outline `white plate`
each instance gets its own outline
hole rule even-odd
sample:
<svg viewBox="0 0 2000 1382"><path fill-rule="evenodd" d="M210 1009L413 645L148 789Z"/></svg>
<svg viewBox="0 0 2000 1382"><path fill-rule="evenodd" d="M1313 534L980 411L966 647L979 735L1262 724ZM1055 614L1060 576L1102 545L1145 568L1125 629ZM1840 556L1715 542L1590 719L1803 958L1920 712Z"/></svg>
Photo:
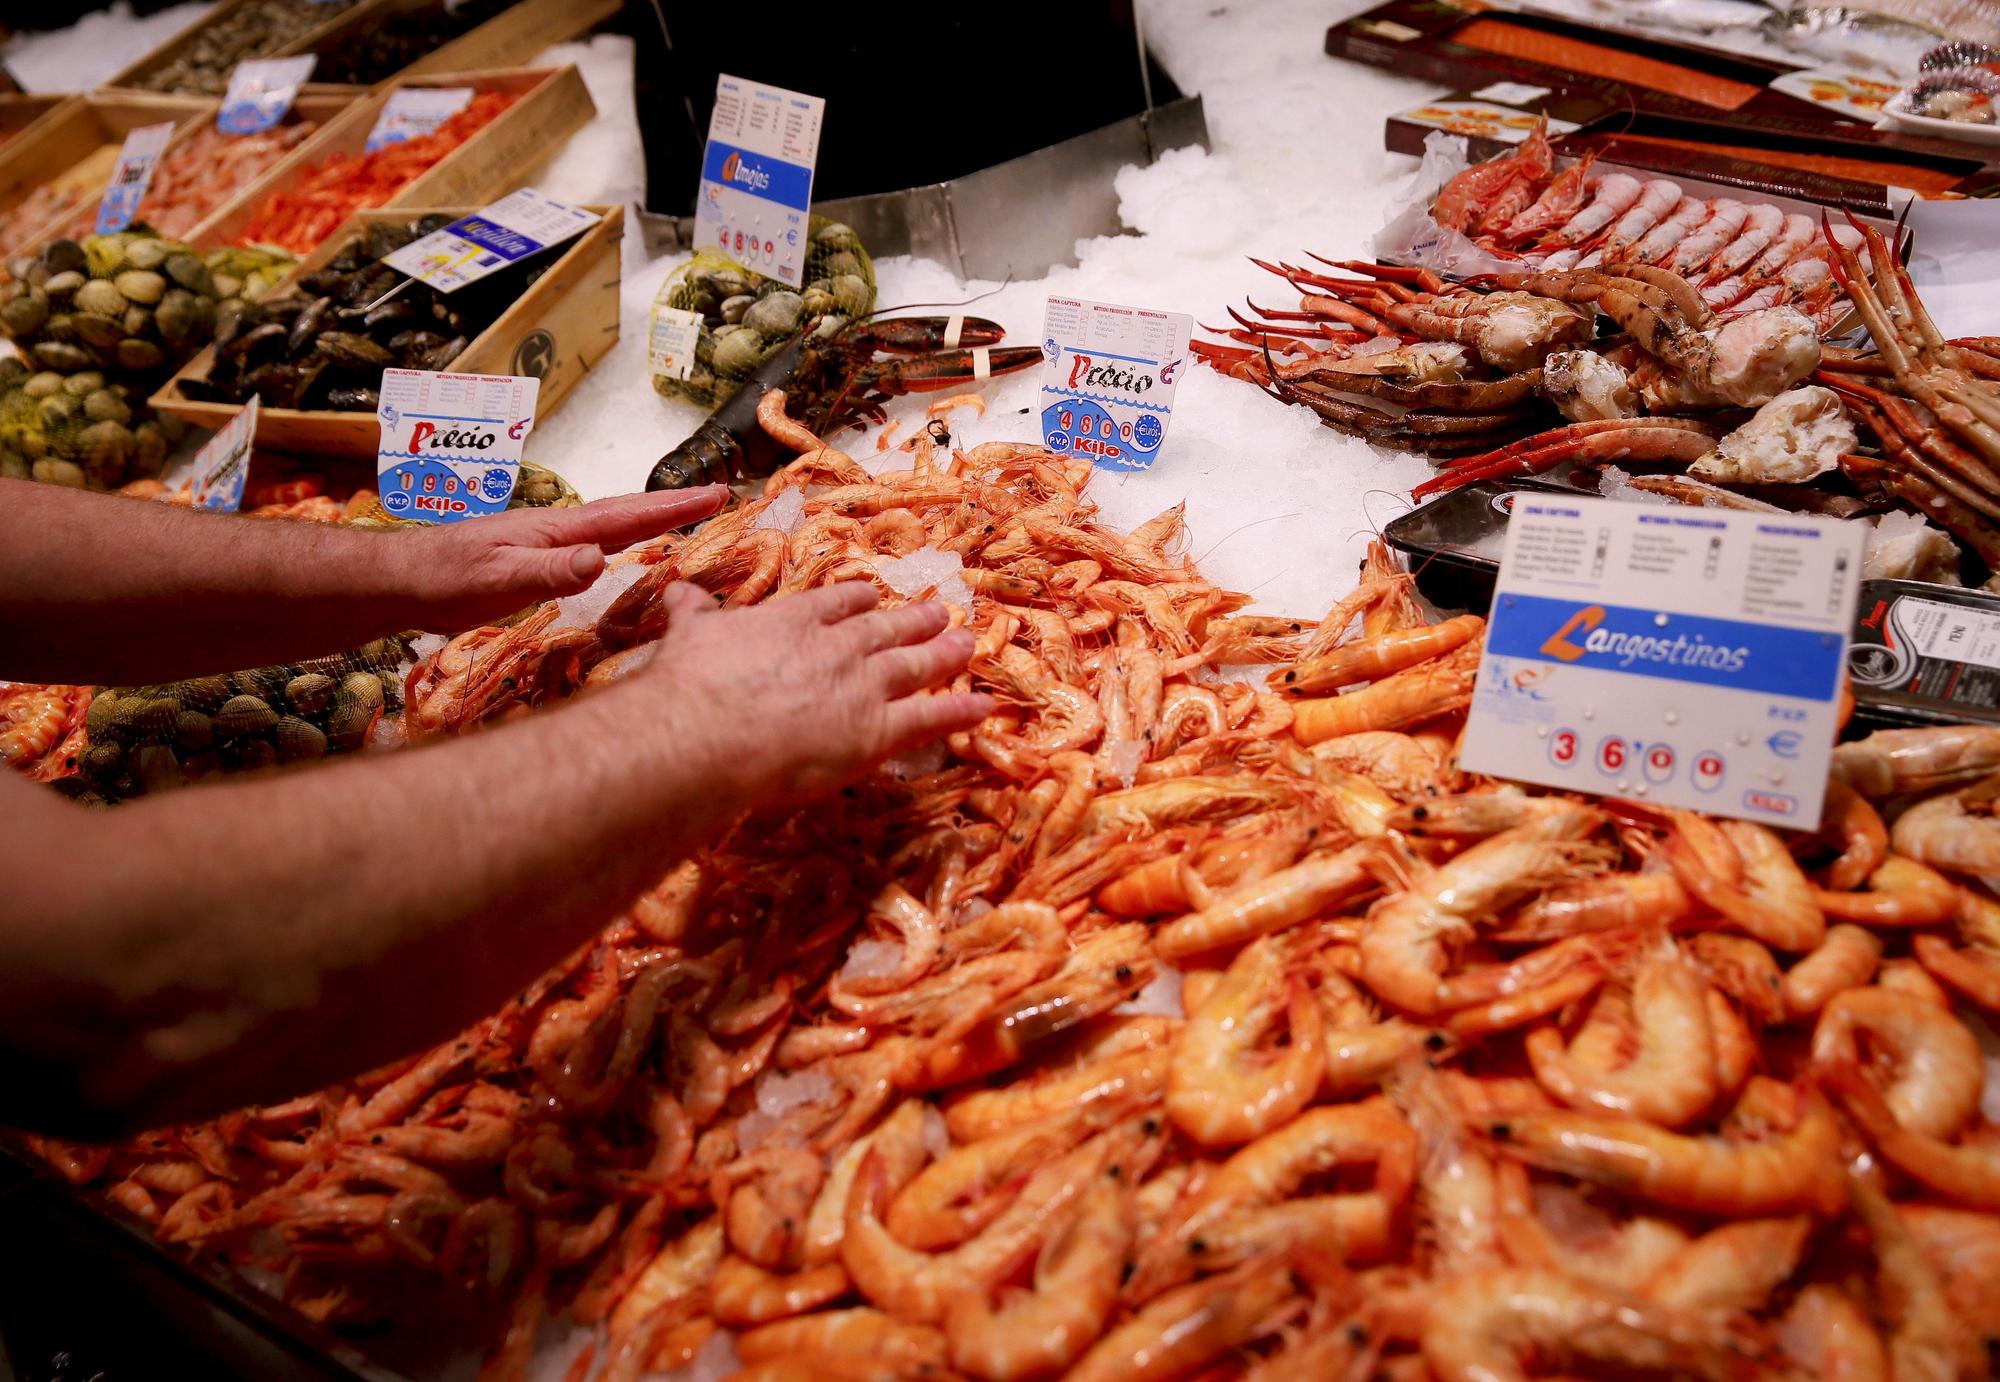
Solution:
<svg viewBox="0 0 2000 1382"><path fill-rule="evenodd" d="M1898 101L1884 107L1882 114L1884 124L1913 133L1988 145L2000 145L2000 124L1974 124L1918 115L1901 108Z"/></svg>

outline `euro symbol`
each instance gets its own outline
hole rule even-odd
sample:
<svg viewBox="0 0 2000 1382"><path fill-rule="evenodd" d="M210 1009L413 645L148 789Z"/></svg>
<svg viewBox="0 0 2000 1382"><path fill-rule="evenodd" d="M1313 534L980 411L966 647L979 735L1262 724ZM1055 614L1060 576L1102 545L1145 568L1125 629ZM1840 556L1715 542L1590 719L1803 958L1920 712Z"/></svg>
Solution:
<svg viewBox="0 0 2000 1382"><path fill-rule="evenodd" d="M1605 616L1604 607L1592 605L1580 609L1553 635L1541 645L1540 651L1547 656L1568 663L1575 662L1586 655L1587 649L1568 640L1572 634L1593 632L1602 622Z"/></svg>

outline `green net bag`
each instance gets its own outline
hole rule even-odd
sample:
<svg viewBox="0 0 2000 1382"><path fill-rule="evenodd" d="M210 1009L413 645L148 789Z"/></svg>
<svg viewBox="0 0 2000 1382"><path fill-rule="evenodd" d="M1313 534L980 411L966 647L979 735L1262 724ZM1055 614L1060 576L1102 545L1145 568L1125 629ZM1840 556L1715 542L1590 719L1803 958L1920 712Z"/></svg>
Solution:
<svg viewBox="0 0 2000 1382"><path fill-rule="evenodd" d="M751 373L801 329L831 332L874 310L877 287L873 262L853 229L841 223L813 215L800 290L748 270L712 250L703 249L666 279L654 302L655 331L662 308L699 315L700 324L690 372L683 378L661 370L655 354L652 383L659 394L713 407L729 399Z"/></svg>

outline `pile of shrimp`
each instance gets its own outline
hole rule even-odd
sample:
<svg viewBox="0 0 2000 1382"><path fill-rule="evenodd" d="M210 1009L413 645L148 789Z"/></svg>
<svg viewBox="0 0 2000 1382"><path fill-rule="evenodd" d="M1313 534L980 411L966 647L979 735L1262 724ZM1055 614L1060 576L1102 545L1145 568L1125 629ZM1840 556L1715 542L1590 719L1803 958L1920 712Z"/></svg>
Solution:
<svg viewBox="0 0 2000 1382"><path fill-rule="evenodd" d="M664 580L693 579L737 605L879 571L919 548L959 554L978 648L961 684L995 693L1005 708L933 757L906 756L821 805L747 817L667 876L599 937L457 1040L344 1086L100 1149L44 1141L43 1154L175 1243L275 1271L291 1304L324 1322L375 1325L442 1298L487 1314L489 1378L518 1377L561 1330L584 1330L569 1377L615 1379L734 1357L740 1378L1366 1378L1984 1376L2000 1325L2000 1140L1985 1113L1975 1010L2000 1007L2000 904L1970 878L2000 873L2000 730L1884 732L1838 749L1825 826L1800 836L1648 806L1518 790L1454 767L1484 629L1475 616L1432 622L1380 547L1355 592L1318 621L1252 616L1187 561L1178 510L1125 534L1095 522L1082 465L1027 447L990 443L875 477L811 438L760 499L641 554L652 568L589 628L559 628L556 610L455 640L412 683L432 732L453 732L610 676L659 629Z"/></svg>

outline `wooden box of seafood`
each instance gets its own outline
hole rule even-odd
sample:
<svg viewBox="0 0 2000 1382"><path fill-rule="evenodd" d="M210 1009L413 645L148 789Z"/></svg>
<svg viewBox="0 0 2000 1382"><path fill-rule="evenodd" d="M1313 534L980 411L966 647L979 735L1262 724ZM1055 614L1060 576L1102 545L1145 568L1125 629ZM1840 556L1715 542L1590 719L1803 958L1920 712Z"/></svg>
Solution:
<svg viewBox="0 0 2000 1382"><path fill-rule="evenodd" d="M311 49L318 57L309 90L326 83L370 88L390 79L439 73L495 71L526 66L550 46L577 37L619 12L619 0L471 0L459 6L440 0L385 0L380 4L349 13L344 20L314 42Z"/></svg>
<svg viewBox="0 0 2000 1382"><path fill-rule="evenodd" d="M377 8L382 0L223 0L188 27L105 82L106 89L221 97L235 66L246 59L293 55L305 51L356 12L365 14Z"/></svg>
<svg viewBox="0 0 2000 1382"><path fill-rule="evenodd" d="M40 123L65 105L80 100L76 96L57 94L0 93L0 147L39 127Z"/></svg>
<svg viewBox="0 0 2000 1382"><path fill-rule="evenodd" d="M87 210L93 215L114 167L124 138L134 129L166 122L176 124L173 149L212 122L217 103L196 98L118 95L92 95L67 103L0 148L0 256L31 249L54 232L56 225Z"/></svg>
<svg viewBox="0 0 2000 1382"><path fill-rule="evenodd" d="M367 207L430 207L486 203L528 181L596 111L575 66L558 69L525 69L416 77L359 98L233 202L190 232L190 241L203 249L232 244L275 244L299 256L310 252L352 212ZM468 88L474 93L466 107L432 133L368 153L365 144L391 94L405 87Z"/></svg>
<svg viewBox="0 0 2000 1382"><path fill-rule="evenodd" d="M589 207L602 218L579 237L548 249L447 297L418 282L373 306L404 277L376 261L383 255L477 207L359 212L260 301L218 326L215 340L152 398L155 409L206 428L222 428L253 394L262 399L256 436L258 446L306 455L362 458L374 456L378 437L376 386L383 368L401 367L534 376L541 381L539 409L551 413L618 338L622 207Z"/></svg>

